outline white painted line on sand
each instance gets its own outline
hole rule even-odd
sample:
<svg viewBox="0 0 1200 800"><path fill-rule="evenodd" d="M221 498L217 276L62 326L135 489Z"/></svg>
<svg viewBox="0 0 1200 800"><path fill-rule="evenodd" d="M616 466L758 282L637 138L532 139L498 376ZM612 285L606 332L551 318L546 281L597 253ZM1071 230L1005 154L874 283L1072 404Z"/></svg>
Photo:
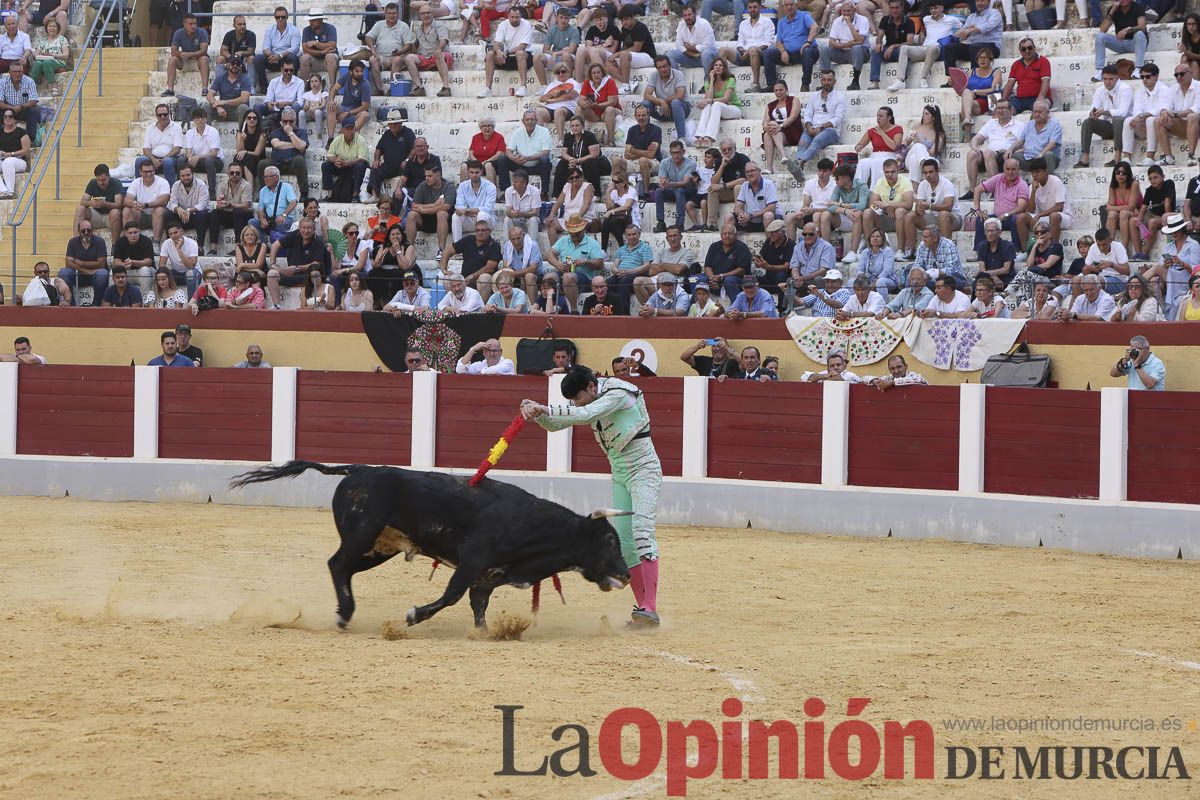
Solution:
<svg viewBox="0 0 1200 800"><path fill-rule="evenodd" d="M1132 649L1129 649L1125 651L1136 656L1151 658L1175 665L1194 670L1200 670L1200 662L1182 660L1171 657L1150 652Z"/></svg>

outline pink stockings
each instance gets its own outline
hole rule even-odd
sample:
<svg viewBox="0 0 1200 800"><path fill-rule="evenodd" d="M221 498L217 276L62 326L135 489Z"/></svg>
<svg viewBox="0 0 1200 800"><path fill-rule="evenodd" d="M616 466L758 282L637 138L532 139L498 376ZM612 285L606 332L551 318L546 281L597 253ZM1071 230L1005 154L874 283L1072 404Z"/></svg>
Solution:
<svg viewBox="0 0 1200 800"><path fill-rule="evenodd" d="M659 574L659 560L642 559L639 564L630 569L630 583L638 607L647 611L655 612L656 608Z"/></svg>

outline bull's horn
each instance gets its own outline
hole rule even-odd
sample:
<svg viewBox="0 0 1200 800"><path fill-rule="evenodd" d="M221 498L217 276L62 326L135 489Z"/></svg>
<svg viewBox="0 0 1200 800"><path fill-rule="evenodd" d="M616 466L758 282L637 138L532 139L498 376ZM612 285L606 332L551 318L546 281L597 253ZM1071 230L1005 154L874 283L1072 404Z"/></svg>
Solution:
<svg viewBox="0 0 1200 800"><path fill-rule="evenodd" d="M600 508L593 511L589 516L593 519L599 519L626 516L631 516L634 512L612 508Z"/></svg>

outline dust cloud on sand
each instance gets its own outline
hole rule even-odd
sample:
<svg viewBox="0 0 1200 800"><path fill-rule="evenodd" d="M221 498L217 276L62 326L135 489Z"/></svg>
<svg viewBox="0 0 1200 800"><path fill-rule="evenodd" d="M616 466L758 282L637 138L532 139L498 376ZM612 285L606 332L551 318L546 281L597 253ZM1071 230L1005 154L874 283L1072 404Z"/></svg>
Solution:
<svg viewBox="0 0 1200 800"><path fill-rule="evenodd" d="M438 597L450 571L428 580L428 562L395 560L353 580L359 608L346 633L335 630L333 593L325 562L339 543L328 511L166 504L110 504L38 498L2 498L5 525L0 547L0 798L433 798L574 798L663 796L661 770L637 785L607 777L596 754L596 738L605 715L622 706L646 707L660 720L722 720L721 700L739 696L746 706L741 718L803 722L806 698L825 699L827 730L843 719L848 697L871 697L863 720L929 720L936 730L941 775L944 745L1179 745L1193 774L1200 769L1200 732L949 733L942 720L1001 717L1200 718L1200 682L1186 664L1200 661L1197 563L1085 556L1046 550L680 528L662 530L661 631L629 632L630 592L603 593L574 574L563 575L567 605L548 601L518 641L471 637L470 607L465 600L413 629L402 625L405 610ZM844 797L851 791L903 798L1181 796L1185 781L1140 785L1095 782L886 781L878 776L855 788L835 779L811 782L719 780L689 782L689 798ZM593 778L503 777L499 705L516 705L516 766L530 770L562 745L550 733L574 722L590 730ZM497 590L487 616L493 628L511 634L530 618L528 591Z"/></svg>

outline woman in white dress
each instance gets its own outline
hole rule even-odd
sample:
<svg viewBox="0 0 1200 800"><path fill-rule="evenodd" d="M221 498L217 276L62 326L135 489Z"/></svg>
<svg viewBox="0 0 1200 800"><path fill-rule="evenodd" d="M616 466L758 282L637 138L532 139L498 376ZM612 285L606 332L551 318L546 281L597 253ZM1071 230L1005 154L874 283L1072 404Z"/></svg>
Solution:
<svg viewBox="0 0 1200 800"><path fill-rule="evenodd" d="M342 310L352 312L360 312L373 309L374 303L372 292L365 287L363 276L361 272L350 272L346 278L348 287L341 306Z"/></svg>
<svg viewBox="0 0 1200 800"><path fill-rule="evenodd" d="M920 120L904 139L906 149L905 166L915 187L923 178L920 165L929 158L940 159L945 148L946 140L940 109L933 105L925 105Z"/></svg>

